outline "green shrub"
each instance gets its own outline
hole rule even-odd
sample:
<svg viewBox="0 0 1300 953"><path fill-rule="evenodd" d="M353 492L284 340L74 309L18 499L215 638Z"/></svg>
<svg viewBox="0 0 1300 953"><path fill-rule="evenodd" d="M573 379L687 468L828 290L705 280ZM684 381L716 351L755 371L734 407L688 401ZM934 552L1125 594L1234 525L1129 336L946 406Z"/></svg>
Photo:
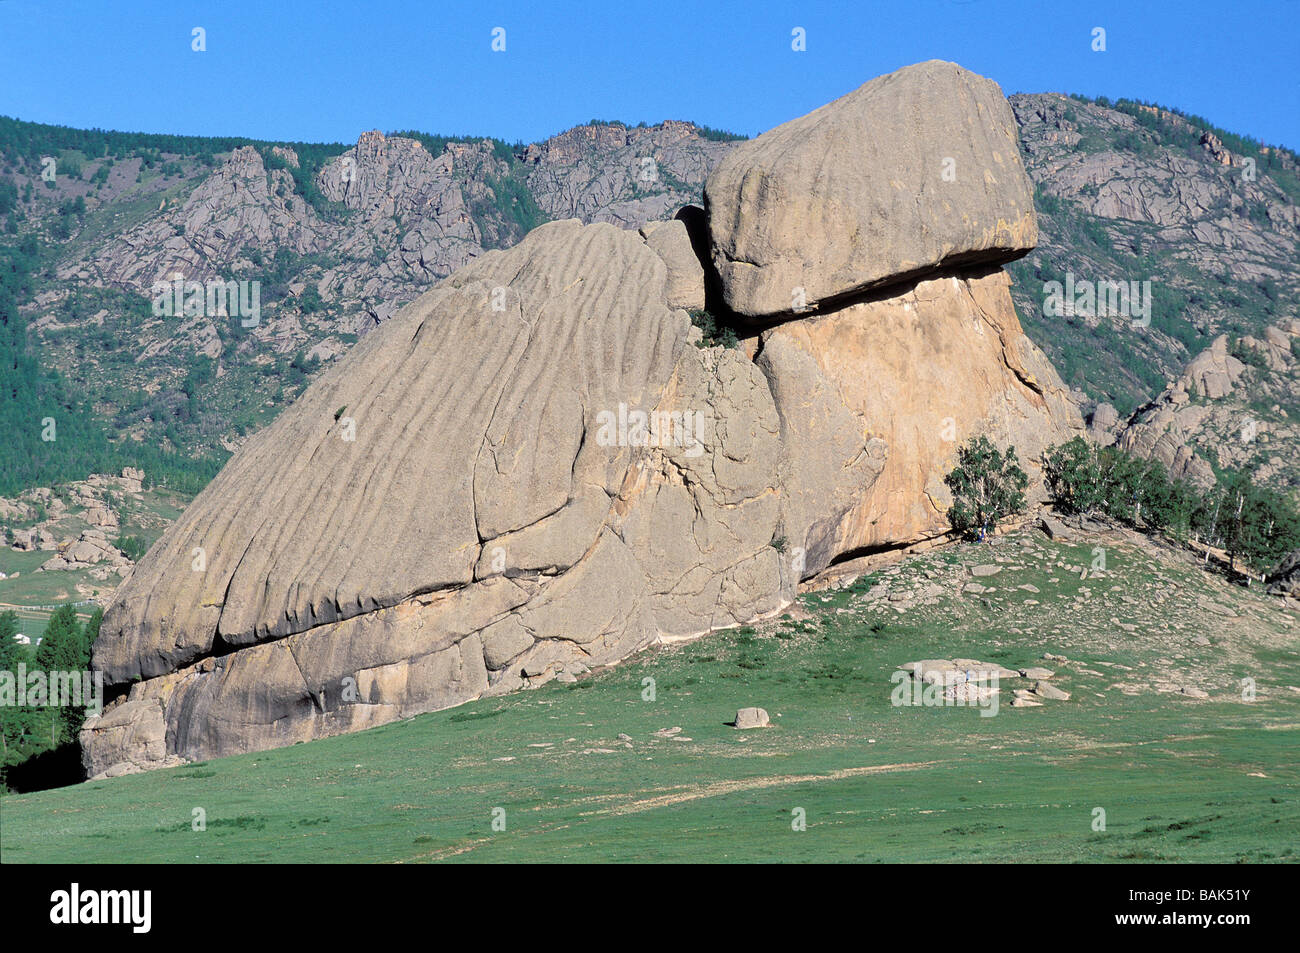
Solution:
<svg viewBox="0 0 1300 953"><path fill-rule="evenodd" d="M1172 479L1161 462L1141 458L1113 447L1101 448L1078 436L1064 444L1047 448L1043 457L1045 480L1059 511L1085 516L1103 514L1121 523L1183 539L1195 531L1207 544L1225 550L1234 569L1239 558L1259 569L1269 568L1292 549L1300 547L1300 513L1288 496L1253 484L1247 474L1225 471L1207 495L1187 483Z"/></svg>
<svg viewBox="0 0 1300 953"><path fill-rule="evenodd" d="M303 314L311 314L321 310L326 306L317 288L314 284L308 284L302 293L298 297L298 305Z"/></svg>
<svg viewBox="0 0 1300 953"><path fill-rule="evenodd" d="M6 179L0 179L0 215L7 214L13 211L18 204L19 195L17 187L10 181Z"/></svg>
<svg viewBox="0 0 1300 953"><path fill-rule="evenodd" d="M125 556L133 562L139 562L149 548L147 543L139 536L120 536L115 543L116 548Z"/></svg>
<svg viewBox="0 0 1300 953"><path fill-rule="evenodd" d="M80 151L70 150L62 153L57 160L56 173L74 178L81 178L85 157Z"/></svg>
<svg viewBox="0 0 1300 953"><path fill-rule="evenodd" d="M1058 509L1068 514L1091 515L1105 506L1107 495L1106 480L1101 468L1096 445L1077 435L1065 444L1048 448L1043 459L1045 481Z"/></svg>
<svg viewBox="0 0 1300 953"><path fill-rule="evenodd" d="M1283 556L1300 546L1300 514L1288 497L1252 483L1248 473L1228 472L1221 476L1199 513L1198 527L1205 535L1208 542L1223 549L1228 554L1230 567L1235 569L1238 558L1258 570L1271 569Z"/></svg>
<svg viewBox="0 0 1300 953"><path fill-rule="evenodd" d="M985 437L981 436L973 439L958 450L958 464L943 480L953 494L953 503L946 514L953 528L969 540L983 540L989 531L1001 518L1024 512L1026 505L1024 491L1028 483L1028 477L1018 464L1014 447L1008 447L1004 454Z"/></svg>
<svg viewBox="0 0 1300 953"><path fill-rule="evenodd" d="M722 346L729 348L739 347L739 340L734 329L719 323L717 319L707 310L700 309L688 311L694 326L700 329L703 336L697 346L702 347Z"/></svg>

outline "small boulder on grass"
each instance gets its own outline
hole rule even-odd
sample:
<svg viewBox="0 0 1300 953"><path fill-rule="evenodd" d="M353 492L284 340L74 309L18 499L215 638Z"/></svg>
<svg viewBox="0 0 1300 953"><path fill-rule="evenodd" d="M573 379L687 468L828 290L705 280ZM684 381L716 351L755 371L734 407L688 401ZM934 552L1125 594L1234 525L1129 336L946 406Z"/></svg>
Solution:
<svg viewBox="0 0 1300 953"><path fill-rule="evenodd" d="M737 729L751 729L769 726L769 715L763 708L749 707L737 711L734 724Z"/></svg>

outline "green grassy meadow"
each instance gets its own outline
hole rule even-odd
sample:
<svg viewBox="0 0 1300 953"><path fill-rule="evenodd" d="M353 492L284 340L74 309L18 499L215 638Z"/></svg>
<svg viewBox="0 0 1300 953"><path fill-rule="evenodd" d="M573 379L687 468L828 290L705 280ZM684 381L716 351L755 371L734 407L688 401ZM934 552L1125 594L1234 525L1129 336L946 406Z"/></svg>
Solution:
<svg viewBox="0 0 1300 953"><path fill-rule="evenodd" d="M556 683L359 733L281 749L0 799L0 844L5 862L420 862L443 861L856 862L1293 862L1300 858L1300 690L1293 610L1180 562L1173 566L1123 540L1107 544L1109 565L1088 601L1110 581L1118 604L1167 578L1187 600L1214 599L1234 616L1202 614L1210 644L1191 648L1183 633L1157 628L1172 609L1129 607L1141 629L1129 633L1080 609L1079 580L1043 567L1051 556L1064 563L1090 551L1036 539L943 551L873 573L846 589L806 594L787 617L651 652L571 684ZM1011 679L994 718L975 708L893 707L890 674L903 662L936 657L1047 665L1071 698L1028 708L1009 707ZM929 580L945 591L932 605L874 607L863 596L883 583L898 591ZM952 583L994 553L1004 564L993 592L974 598ZM741 732L727 724L740 706L766 707L773 727ZM1209 699L1147 689L1172 677L1206 686ZM1245 702L1238 682L1256 677L1258 696ZM194 809L206 811L206 831L191 829ZM1021 577L1040 591L1028 607ZM1069 663L1042 662L1044 651L1066 655ZM1094 830L1095 808L1105 810L1105 831ZM496 808L504 809L504 830L493 828ZM793 830L801 808L807 830Z"/></svg>

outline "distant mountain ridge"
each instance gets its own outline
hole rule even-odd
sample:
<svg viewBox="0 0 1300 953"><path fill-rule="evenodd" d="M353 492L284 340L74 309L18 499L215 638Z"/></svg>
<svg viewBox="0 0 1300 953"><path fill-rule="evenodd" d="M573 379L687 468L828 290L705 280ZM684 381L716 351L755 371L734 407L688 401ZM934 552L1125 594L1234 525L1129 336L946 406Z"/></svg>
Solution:
<svg viewBox="0 0 1300 953"><path fill-rule="evenodd" d="M533 144L409 134L363 133L354 146L82 131L0 118L0 242L37 236L45 251L20 306L28 344L41 363L62 373L72 401L82 400L110 432L189 456L219 459L277 414L317 371L435 282L488 249L509 247L541 221L570 217L634 227L701 200L704 177L732 147L727 133L671 119L651 127L592 122ZM1300 178L1294 153L1254 143L1172 111L1137 103L1089 101L1057 94L1012 95L1026 169L1034 182L1042 236L1036 252L1008 267L1016 281L1012 293L1027 334L1049 355L1086 410L1107 401L1124 416L1151 401L1217 336L1264 338L1265 329L1293 318L1300 285ZM230 319L157 317L149 309L152 284L179 274L187 280L260 281L261 315L253 328ZM1136 328L1127 316L1045 316L1043 285L1070 275L1086 280L1153 280L1151 326ZM1273 475L1280 485L1300 485L1299 463Z"/></svg>

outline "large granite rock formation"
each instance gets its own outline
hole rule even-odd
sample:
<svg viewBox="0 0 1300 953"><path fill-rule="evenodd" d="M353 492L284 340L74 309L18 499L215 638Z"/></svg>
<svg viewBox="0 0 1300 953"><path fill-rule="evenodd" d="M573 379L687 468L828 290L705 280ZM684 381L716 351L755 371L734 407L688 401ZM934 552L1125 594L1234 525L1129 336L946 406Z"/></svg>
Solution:
<svg viewBox="0 0 1300 953"><path fill-rule="evenodd" d="M778 419L762 370L735 350L696 348L686 312L669 309L670 269L636 232L568 221L541 226L511 251L487 253L422 297L359 344L271 426L248 443L143 560L108 612L94 656L110 685L126 685L141 722L166 724L167 754L206 757L291 743L436 709L569 670L615 661L662 635L693 635L776 611L789 602L796 582L771 544L777 515ZM86 750L92 775L122 764L121 743L99 740L101 733L123 734L120 713L88 726Z"/></svg>
<svg viewBox="0 0 1300 953"><path fill-rule="evenodd" d="M915 236L899 234L895 282L868 295L850 295L864 284L883 285L877 245L850 242L842 279L823 287L838 304L770 326L742 348L702 347L685 309L703 303L705 281L717 280L730 301L742 276L705 274L697 215L634 232L568 220L541 226L510 251L484 253L367 335L271 426L248 442L145 557L106 614L93 657L118 699L82 733L85 766L92 777L271 747L376 725L612 663L660 639L693 636L781 611L800 583L840 558L879 546L904 546L946 533L943 479L961 440L981 432L1028 455L1082 426L1053 369L1021 333L1001 270L969 264L976 241L914 245ZM863 153L857 99L850 97L816 112L828 163ZM887 77L893 95L928 103L937 75L986 92L992 85L944 63ZM1016 220L1014 241L993 236L978 249L984 259L1018 254L1033 235L1033 216L1009 200L996 220ZM795 169L775 167L790 202L802 203L823 181L794 157ZM1002 100L975 99L975 140L1000 142ZM959 223L986 221L989 196L977 191L967 208L956 191L949 214ZM743 223L784 214L738 195L729 199ZM1023 179L1011 140L999 175ZM873 193L847 193L842 200L886 210ZM708 185L716 209L732 171Z"/></svg>

